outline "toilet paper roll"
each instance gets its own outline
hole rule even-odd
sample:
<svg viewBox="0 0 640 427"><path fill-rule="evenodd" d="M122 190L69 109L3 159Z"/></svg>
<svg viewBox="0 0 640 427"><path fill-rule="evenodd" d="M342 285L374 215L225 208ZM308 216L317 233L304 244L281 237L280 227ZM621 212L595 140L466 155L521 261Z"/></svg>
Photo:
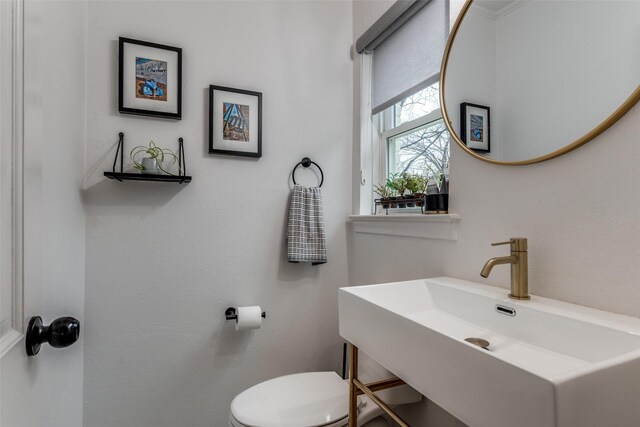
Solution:
<svg viewBox="0 0 640 427"><path fill-rule="evenodd" d="M256 329L260 328L262 321L262 311L260 306L249 306L245 307L237 307L236 313L237 313L236 325L235 326L236 331L240 331L247 330Z"/></svg>

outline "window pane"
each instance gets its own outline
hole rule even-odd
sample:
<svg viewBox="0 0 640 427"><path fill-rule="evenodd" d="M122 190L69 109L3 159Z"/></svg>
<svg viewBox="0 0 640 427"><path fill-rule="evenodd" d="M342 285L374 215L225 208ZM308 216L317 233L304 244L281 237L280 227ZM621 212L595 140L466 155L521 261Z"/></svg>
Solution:
<svg viewBox="0 0 640 427"><path fill-rule="evenodd" d="M434 177L440 176L448 168L450 152L449 145L449 135L443 120L439 119L435 121L395 136L388 139L388 156L389 162L388 166L389 174L408 172L412 174L427 175Z"/></svg>
<svg viewBox="0 0 640 427"><path fill-rule="evenodd" d="M403 123L413 120L430 113L440 108L439 93L439 83L436 83L406 98L394 106L394 122L393 127L399 126Z"/></svg>

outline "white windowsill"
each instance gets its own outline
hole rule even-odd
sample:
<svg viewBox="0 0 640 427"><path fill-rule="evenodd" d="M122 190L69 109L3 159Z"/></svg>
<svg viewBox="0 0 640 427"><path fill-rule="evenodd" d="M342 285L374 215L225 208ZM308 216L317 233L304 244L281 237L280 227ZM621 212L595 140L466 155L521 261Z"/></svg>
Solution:
<svg viewBox="0 0 640 427"><path fill-rule="evenodd" d="M391 215L352 215L348 218L353 224L354 233L384 235L443 240L456 241L458 237L458 224L461 218L460 214L435 214L431 215L413 214L395 214Z"/></svg>

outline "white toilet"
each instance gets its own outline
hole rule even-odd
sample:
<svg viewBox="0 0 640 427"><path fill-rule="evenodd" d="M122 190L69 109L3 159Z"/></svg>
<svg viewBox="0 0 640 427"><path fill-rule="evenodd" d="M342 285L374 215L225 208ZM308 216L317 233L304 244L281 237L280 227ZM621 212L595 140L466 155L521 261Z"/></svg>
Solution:
<svg viewBox="0 0 640 427"><path fill-rule="evenodd" d="M251 387L237 395L231 403L229 422L230 427L339 427L347 425L348 417L348 382L332 371L330 372L311 372L288 375L268 380ZM391 407L420 401L422 395L407 385L381 391L376 394ZM362 394L358 401L358 426L362 426L383 414L382 410ZM375 379L393 376L389 374ZM376 419L375 426L380 425ZM359 371L364 374L362 367ZM366 374L360 377L366 378Z"/></svg>

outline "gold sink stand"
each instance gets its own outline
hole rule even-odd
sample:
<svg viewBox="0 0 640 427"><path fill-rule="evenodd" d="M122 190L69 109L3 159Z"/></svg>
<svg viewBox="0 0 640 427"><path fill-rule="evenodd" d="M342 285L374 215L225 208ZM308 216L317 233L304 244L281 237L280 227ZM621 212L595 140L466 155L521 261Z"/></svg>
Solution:
<svg viewBox="0 0 640 427"><path fill-rule="evenodd" d="M349 404L348 427L357 427L357 417L358 413L357 402L357 396L363 394L367 396L387 414L398 426L405 427L411 427L400 417L384 402L374 392L403 385L406 383L397 377L374 382L366 384L363 384L358 378L358 348L350 343L349 348Z"/></svg>

